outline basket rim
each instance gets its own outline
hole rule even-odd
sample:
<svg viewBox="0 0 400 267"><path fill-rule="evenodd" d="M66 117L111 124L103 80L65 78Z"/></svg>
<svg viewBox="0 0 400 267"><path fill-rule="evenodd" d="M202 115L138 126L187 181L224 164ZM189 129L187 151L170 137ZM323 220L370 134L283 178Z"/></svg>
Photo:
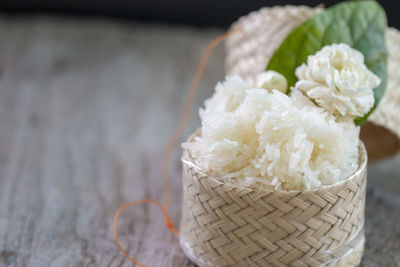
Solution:
<svg viewBox="0 0 400 267"><path fill-rule="evenodd" d="M236 24L240 24L243 20L246 20L251 17L256 15L261 12L272 12L277 10L296 9L316 9L317 11L321 11L325 8L324 4L320 4L312 6L311 5L303 4L298 5L294 4L277 4L279 5L267 6L263 6L257 9L253 10L248 13L238 17L235 21L233 21L229 27L229 29L233 29L239 25Z"/></svg>
<svg viewBox="0 0 400 267"><path fill-rule="evenodd" d="M181 158L182 164L193 168L197 170L197 172L211 180L215 183L221 185L226 185L232 188L236 188L242 190L247 190L247 192L262 193L268 193L275 192L284 194L303 193L314 193L323 190L329 190L336 187L340 187L349 182L360 176L362 172L366 170L367 167L368 157L365 145L360 138L359 153L359 165L356 171L351 175L347 178L339 181L333 184L327 185L323 185L319 187L315 188L310 188L290 190L269 190L262 188L257 188L247 187L233 183L229 182L223 182L216 177L210 176L201 168L194 163L187 149L184 149L183 154ZM191 135L189 137L186 142L190 141L201 134L201 129L199 128Z"/></svg>

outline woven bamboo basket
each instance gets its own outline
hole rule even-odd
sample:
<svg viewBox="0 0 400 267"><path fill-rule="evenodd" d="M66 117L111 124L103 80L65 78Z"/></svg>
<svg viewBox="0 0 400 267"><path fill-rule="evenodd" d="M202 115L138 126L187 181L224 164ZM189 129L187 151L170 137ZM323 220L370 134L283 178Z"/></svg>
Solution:
<svg viewBox="0 0 400 267"><path fill-rule="evenodd" d="M219 266L358 266L364 250L364 210L365 206L367 154L364 146L361 142L360 151L359 168L350 178L336 184L311 190L285 191L263 191L221 182L218 178L210 177L194 164L188 152L184 151L183 162L183 210L180 235L180 243L186 255L200 267Z"/></svg>
<svg viewBox="0 0 400 267"><path fill-rule="evenodd" d="M186 255L200 267L217 266L358 266L362 256L365 242L364 229L364 211L365 207L367 154L364 144L360 144L359 169L349 178L336 184L311 190L285 191L262 191L223 182L216 177L211 177L193 163L189 153L185 151L182 159L184 192L180 239L181 245ZM243 77L250 78L263 71L272 55L289 33L296 27L323 9L303 6L278 6L270 8L264 8L239 19L231 28L239 30L226 40L226 66L227 74L239 74ZM388 64L388 86L386 92L377 109L369 119L374 125L379 125L390 131L394 137L395 142L383 144L391 149L392 153L400 148L400 77L396 72L400 65L400 32L390 27L385 34L389 53ZM378 136L368 136L373 140L393 140L380 131ZM371 132L375 129L368 124L366 128ZM382 144L377 146L382 150Z"/></svg>
<svg viewBox="0 0 400 267"><path fill-rule="evenodd" d="M276 6L271 8L263 8L248 15L241 18L230 27L238 30L236 34L230 36L226 42L226 66L227 74L239 74L244 77L251 77L265 70L268 62L276 50L289 33L303 22L322 10L321 6L315 8L304 6ZM400 32L392 27L386 30L386 41L389 55L388 60L388 84L387 89L378 107L370 117L368 121L389 131L385 131L377 127L367 123L362 132L363 139L366 143L370 160L374 161L394 154L400 150L400 75L398 75L398 69L400 69Z"/></svg>

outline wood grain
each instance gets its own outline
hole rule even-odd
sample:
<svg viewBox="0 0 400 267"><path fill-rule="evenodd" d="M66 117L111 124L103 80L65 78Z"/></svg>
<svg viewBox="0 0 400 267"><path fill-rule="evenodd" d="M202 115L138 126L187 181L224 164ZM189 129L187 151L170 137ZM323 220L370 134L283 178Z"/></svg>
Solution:
<svg viewBox="0 0 400 267"><path fill-rule="evenodd" d="M190 28L94 20L35 17L11 17L1 16L0 31L2 38L0 45L0 266L133 266L123 256L115 245L112 233L113 215L121 204L149 197L161 200L161 154L165 144L180 120L184 98L199 58L208 41L222 30L202 30ZM160 212L153 206L143 205L123 211L118 226L121 241L130 255L151 266L193 266L181 251L177 240L164 226ZM396 235L387 235L386 243L373 240L390 225L399 236L398 217L393 211L399 208L376 198L371 192L366 214L378 207L385 224L381 224L374 219L373 227L367 222L367 258L372 256L377 242L382 250L375 262L382 265L387 255L396 255ZM214 53L206 70L193 110L197 110L206 97L211 95L215 83L223 78L223 48L219 47ZM171 218L179 225L182 187L181 180L180 149L177 145L171 158ZM185 137L199 125L197 112L193 112ZM399 259L392 258L391 264Z"/></svg>

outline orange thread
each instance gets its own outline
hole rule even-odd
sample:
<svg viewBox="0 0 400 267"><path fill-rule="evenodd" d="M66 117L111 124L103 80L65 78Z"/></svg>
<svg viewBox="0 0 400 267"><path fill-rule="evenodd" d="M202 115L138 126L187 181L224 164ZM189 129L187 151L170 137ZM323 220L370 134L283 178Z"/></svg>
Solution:
<svg viewBox="0 0 400 267"><path fill-rule="evenodd" d="M162 163L163 183L164 192L163 205L158 201L151 199L145 199L125 204L118 209L115 215L113 223L113 231L115 240L117 245L124 255L127 258L136 264L143 267L147 267L147 266L130 257L126 251L123 248L118 238L117 231L117 223L120 213L126 208L137 205L147 203L151 203L157 205L162 211L167 228L177 236L179 235L179 232L172 222L168 213L169 205L169 172L168 163L170 154L174 146L184 130L189 120L193 100L201 78L204 72L205 67L209 57L216 46L238 30L232 30L218 36L209 43L202 56L199 63L194 77L191 84L188 95L185 101L183 116L178 127L170 139L164 151Z"/></svg>
<svg viewBox="0 0 400 267"><path fill-rule="evenodd" d="M117 222L120 214L124 209L132 206L141 204L146 203L151 203L157 205L161 210L164 216L166 226L177 236L179 235L179 231L176 229L171 220L167 210L165 208L161 203L155 200L151 199L145 199L133 202L122 205L117 211L114 218L113 227L113 231L115 239L117 245L124 255L126 257L133 262L138 265L143 267L147 266L143 264L139 262L138 262L129 256L128 254L123 248L118 238L116 226L117 226Z"/></svg>

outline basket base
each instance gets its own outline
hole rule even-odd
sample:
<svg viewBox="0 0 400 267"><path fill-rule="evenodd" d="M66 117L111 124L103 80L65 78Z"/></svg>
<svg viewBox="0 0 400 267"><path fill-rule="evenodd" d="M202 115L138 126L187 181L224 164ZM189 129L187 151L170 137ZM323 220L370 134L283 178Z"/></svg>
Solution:
<svg viewBox="0 0 400 267"><path fill-rule="evenodd" d="M352 252L347 255L342 259L338 261L326 266L333 267L353 267L359 266L359 265L361 261L364 250L365 242L365 237L362 238L362 239Z"/></svg>
<svg viewBox="0 0 400 267"><path fill-rule="evenodd" d="M200 267L210 267L205 262L201 261L195 256L194 252L189 245L184 239L181 234L179 238L180 245L183 251L188 258L194 263Z"/></svg>
<svg viewBox="0 0 400 267"><path fill-rule="evenodd" d="M365 239L364 235L360 241L353 250L340 260L329 264L328 263L327 267L356 267L360 264L364 250L365 243ZM212 265L208 264L200 259L195 255L193 249L189 245L184 239L184 238L181 234L179 238L180 245L183 251L188 258L194 263L200 267L210 267L225 266L224 264L220 265Z"/></svg>

